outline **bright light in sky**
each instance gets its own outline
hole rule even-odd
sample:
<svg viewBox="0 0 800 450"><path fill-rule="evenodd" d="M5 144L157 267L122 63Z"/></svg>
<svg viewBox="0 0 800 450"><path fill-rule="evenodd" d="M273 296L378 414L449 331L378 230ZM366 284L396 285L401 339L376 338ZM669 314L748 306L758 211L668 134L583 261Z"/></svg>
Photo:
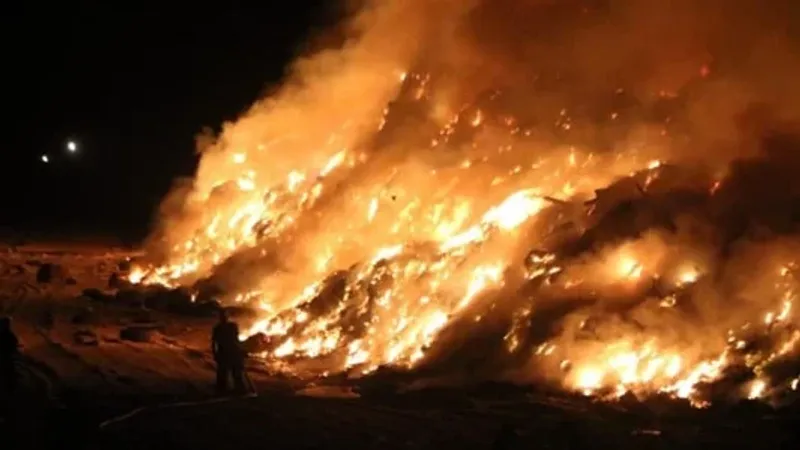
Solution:
<svg viewBox="0 0 800 450"><path fill-rule="evenodd" d="M47 154L41 156L41 161L45 163L49 163L49 158Z"/></svg>
<svg viewBox="0 0 800 450"><path fill-rule="evenodd" d="M75 153L77 150L77 143L74 141L71 140L67 142L67 150L71 153Z"/></svg>

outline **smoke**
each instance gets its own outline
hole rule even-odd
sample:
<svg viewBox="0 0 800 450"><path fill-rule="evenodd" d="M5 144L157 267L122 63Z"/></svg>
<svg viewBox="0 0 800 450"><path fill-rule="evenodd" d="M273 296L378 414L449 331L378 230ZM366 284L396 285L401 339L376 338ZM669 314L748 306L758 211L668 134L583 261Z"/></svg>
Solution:
<svg viewBox="0 0 800 450"><path fill-rule="evenodd" d="M214 188L230 181L243 163L258 168L259 185L279 184L288 172L306 167L320 167L334 151L357 148L374 133L382 112L398 95L398 76L416 69L432 78L426 85L432 109L417 128L443 125L461 106L485 102L486 95L496 95L490 107L531 127L545 145L557 141L586 145L592 150L617 150L619 146L663 147L665 122L674 132L688 135L686 142L669 142L669 158L695 160L723 167L736 158L753 155L764 124L743 125L746 114L769 114L776 120L797 120L798 94L794 77L798 70L797 44L791 21L795 7L791 1L695 2L687 0L656 4L634 0L584 1L396 1L369 3L343 27L348 37L340 48L329 49L295 60L284 83L269 97L257 103L235 123L226 124L218 139L199 142L202 158L194 184L194 199L204 200ZM394 141L414 142L413 136L402 136ZM409 149L426 159L426 149ZM495 144L498 139L483 135L487 143ZM426 134L405 128L405 134ZM568 134L559 125L569 125Z"/></svg>
<svg viewBox="0 0 800 450"><path fill-rule="evenodd" d="M224 124L221 135L215 138L204 133L198 140L198 149L202 156L191 194L186 200L182 217L188 217L170 225L181 227L182 222L192 226L208 214L193 207L205 209L205 201L238 177L244 165L258 168L258 184L269 185L281 183L287 173L308 166L320 167L333 152L356 147L363 138L376 128L382 111L398 91L397 79L410 63L426 35L426 27L437 18L428 14L432 9L423 2L387 2L379 6L367 7L343 28L349 37L340 48L324 50L318 53L300 58L293 63L283 84L269 97L259 101L235 122ZM170 204L163 213L167 218L176 213L176 207ZM186 235L185 228L166 232L177 235ZM236 193L226 193L217 197L227 197ZM213 205L214 212L223 205Z"/></svg>
<svg viewBox="0 0 800 450"><path fill-rule="evenodd" d="M367 362L413 366L422 371L472 373L474 377L582 377L579 362L632 354L657 366L651 377L702 381L741 339L758 328L775 346L787 339L772 324L798 325L779 308L796 286L787 278L798 243L795 231L800 209L797 174L800 118L798 8L792 1L499 0L369 1L336 32L347 37L339 44L296 59L282 84L219 134L198 139L201 160L196 178L164 200L161 225L152 238L150 281L189 285L208 278L232 299L258 301L273 324L257 330L288 336L273 354L307 358L328 355L349 367ZM654 359L657 352L681 358ZM583 376L594 381L600 368ZM759 362L775 359L762 351Z"/></svg>

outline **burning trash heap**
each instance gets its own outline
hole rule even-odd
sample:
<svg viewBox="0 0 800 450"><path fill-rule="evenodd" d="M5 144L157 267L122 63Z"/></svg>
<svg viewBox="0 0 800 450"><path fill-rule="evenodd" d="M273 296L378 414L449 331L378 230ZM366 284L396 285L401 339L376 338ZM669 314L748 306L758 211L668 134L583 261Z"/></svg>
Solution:
<svg viewBox="0 0 800 450"><path fill-rule="evenodd" d="M518 63L503 59L503 39L477 41L466 31L474 21L501 22L504 6L479 1L457 15L419 2L388 2L358 17L359 36L341 50L326 50L297 64L297 78L206 143L196 179L164 201L164 217L150 244L150 258L130 273L130 282L203 291L213 285L225 302L250 306L260 313L244 334L266 363L296 374L368 376L382 367L422 375L548 383L567 390L598 397L668 395L701 406L713 398L787 399L797 390L800 361L797 297L800 289L800 239L797 235L800 156L800 138L766 106L747 100L731 105L730 72L716 71L701 60L672 90L653 90L654 77L595 84L570 76L569 68L582 75L581 52L565 56L565 62ZM573 17L549 2L529 2L537 17ZM720 127L721 108L726 108L726 142L712 139L708 127ZM393 35L385 25L404 18L414 33ZM602 44L572 36L576 47ZM579 17L613 14L588 8ZM445 34L442 23L461 24ZM703 105L715 117L697 116Z"/></svg>

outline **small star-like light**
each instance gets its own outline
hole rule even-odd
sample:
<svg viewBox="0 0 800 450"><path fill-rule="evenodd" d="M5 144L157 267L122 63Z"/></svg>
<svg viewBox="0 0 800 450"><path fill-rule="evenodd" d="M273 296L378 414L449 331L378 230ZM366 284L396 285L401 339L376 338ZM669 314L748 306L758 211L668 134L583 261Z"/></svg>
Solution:
<svg viewBox="0 0 800 450"><path fill-rule="evenodd" d="M41 156L41 161L45 163L49 163L49 158L47 154Z"/></svg>
<svg viewBox="0 0 800 450"><path fill-rule="evenodd" d="M71 140L69 141L68 141L66 146L67 150L71 153L73 153L77 152L78 147L76 142Z"/></svg>

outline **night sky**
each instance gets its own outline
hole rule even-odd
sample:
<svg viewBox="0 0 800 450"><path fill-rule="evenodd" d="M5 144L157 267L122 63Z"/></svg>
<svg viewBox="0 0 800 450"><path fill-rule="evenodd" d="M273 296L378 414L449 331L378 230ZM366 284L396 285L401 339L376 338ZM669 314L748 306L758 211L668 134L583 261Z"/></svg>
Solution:
<svg viewBox="0 0 800 450"><path fill-rule="evenodd" d="M335 18L331 4L322 0L304 0L295 2L261 2L260 8L244 9L222 3L194 3L187 10L171 6L127 8L115 2L33 10L6 10L0 17L3 46L5 131L2 136L2 185L4 196L0 218L0 229L10 233L30 232L120 235L128 240L144 236L158 204L176 177L192 175L197 164L193 137L206 126L216 129L225 121L234 119L282 77L289 62L301 49L310 34ZM70 138L76 141L80 150L71 156L65 148ZM41 163L41 154L49 154L50 164Z"/></svg>

